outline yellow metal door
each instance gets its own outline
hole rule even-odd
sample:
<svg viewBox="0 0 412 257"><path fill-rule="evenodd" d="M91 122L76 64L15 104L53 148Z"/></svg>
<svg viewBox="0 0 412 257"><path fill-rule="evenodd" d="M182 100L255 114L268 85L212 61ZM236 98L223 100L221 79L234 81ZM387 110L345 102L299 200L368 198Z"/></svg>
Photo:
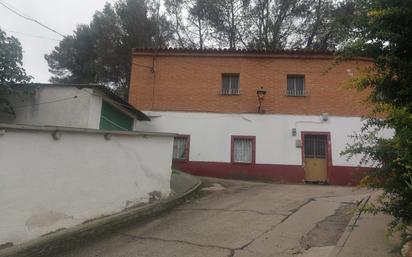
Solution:
<svg viewBox="0 0 412 257"><path fill-rule="evenodd" d="M305 164L304 168L305 172L305 180L308 181L326 181L327 179L327 161L325 157L324 159L318 158L305 158Z"/></svg>
<svg viewBox="0 0 412 257"><path fill-rule="evenodd" d="M304 135L304 162L305 180L312 182L323 182L327 181L327 137L324 135Z"/></svg>

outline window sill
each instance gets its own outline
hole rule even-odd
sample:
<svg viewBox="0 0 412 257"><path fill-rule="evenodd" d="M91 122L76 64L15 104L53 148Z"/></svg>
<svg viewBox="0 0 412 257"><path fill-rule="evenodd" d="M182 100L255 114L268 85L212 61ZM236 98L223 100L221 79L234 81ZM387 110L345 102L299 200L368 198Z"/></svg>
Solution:
<svg viewBox="0 0 412 257"><path fill-rule="evenodd" d="M227 96L240 95L241 94L241 90L239 89L229 89L227 90L221 89L219 93L219 94L223 96Z"/></svg>
<svg viewBox="0 0 412 257"><path fill-rule="evenodd" d="M242 95L240 93L234 94L236 93L230 94L225 94L221 93L218 95L223 96L238 96Z"/></svg>
<svg viewBox="0 0 412 257"><path fill-rule="evenodd" d="M309 95L308 94L302 95L291 95L287 94L284 96L289 97L308 97Z"/></svg>
<svg viewBox="0 0 412 257"><path fill-rule="evenodd" d="M254 162L247 163L245 162L239 162L231 161L232 164L247 165L253 165L257 163Z"/></svg>
<svg viewBox="0 0 412 257"><path fill-rule="evenodd" d="M288 90L284 90L286 91L283 91L284 95L288 97L305 97L309 96L309 92L306 90L300 90L296 91L290 90L292 91Z"/></svg>

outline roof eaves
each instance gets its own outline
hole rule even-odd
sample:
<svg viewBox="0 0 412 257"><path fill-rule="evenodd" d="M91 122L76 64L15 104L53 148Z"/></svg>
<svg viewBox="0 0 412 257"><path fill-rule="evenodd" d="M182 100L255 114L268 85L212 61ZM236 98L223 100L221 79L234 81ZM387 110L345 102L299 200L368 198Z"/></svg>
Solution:
<svg viewBox="0 0 412 257"><path fill-rule="evenodd" d="M205 54L209 53L218 54L257 54L266 55L273 54L294 55L298 54L299 55L328 55L332 56L337 54L337 51L321 50L295 49L273 49L269 50L261 49L240 49L218 48L207 48L203 49L187 48L133 48L133 53L187 53L200 54L205 53Z"/></svg>
<svg viewBox="0 0 412 257"><path fill-rule="evenodd" d="M135 116L137 120L142 121L150 121L151 119L145 114L139 110L137 109L117 95L117 94L107 87L102 85L94 85L87 88L90 88L97 89L101 91L110 98L116 102L124 108Z"/></svg>

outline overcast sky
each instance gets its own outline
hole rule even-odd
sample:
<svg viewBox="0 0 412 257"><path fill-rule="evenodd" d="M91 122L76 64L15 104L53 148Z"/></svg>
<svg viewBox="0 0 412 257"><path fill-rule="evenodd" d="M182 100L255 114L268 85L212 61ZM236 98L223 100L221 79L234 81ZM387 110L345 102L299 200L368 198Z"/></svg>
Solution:
<svg viewBox="0 0 412 257"><path fill-rule="evenodd" d="M48 30L33 22L24 19L11 12L4 7L0 5L0 28L5 31L8 35L12 35L19 39L23 48L23 65L29 75L33 76L35 82L48 82L51 75L48 71L48 65L44 58L45 54L50 53L59 42L60 36ZM71 34L78 24L88 24L96 10L101 10L106 2L114 2L114 0L0 0L2 2L17 9L25 15L38 20L42 23L65 35Z"/></svg>

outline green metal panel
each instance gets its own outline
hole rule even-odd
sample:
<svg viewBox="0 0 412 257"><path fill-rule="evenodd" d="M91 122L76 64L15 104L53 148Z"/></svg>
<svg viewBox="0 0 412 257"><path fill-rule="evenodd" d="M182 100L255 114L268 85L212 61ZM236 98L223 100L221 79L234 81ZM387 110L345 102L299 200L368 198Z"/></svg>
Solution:
<svg viewBox="0 0 412 257"><path fill-rule="evenodd" d="M131 131L133 127L133 118L130 117L110 104L105 101L103 101L101 111L100 124L99 128L103 130L114 130Z"/></svg>

